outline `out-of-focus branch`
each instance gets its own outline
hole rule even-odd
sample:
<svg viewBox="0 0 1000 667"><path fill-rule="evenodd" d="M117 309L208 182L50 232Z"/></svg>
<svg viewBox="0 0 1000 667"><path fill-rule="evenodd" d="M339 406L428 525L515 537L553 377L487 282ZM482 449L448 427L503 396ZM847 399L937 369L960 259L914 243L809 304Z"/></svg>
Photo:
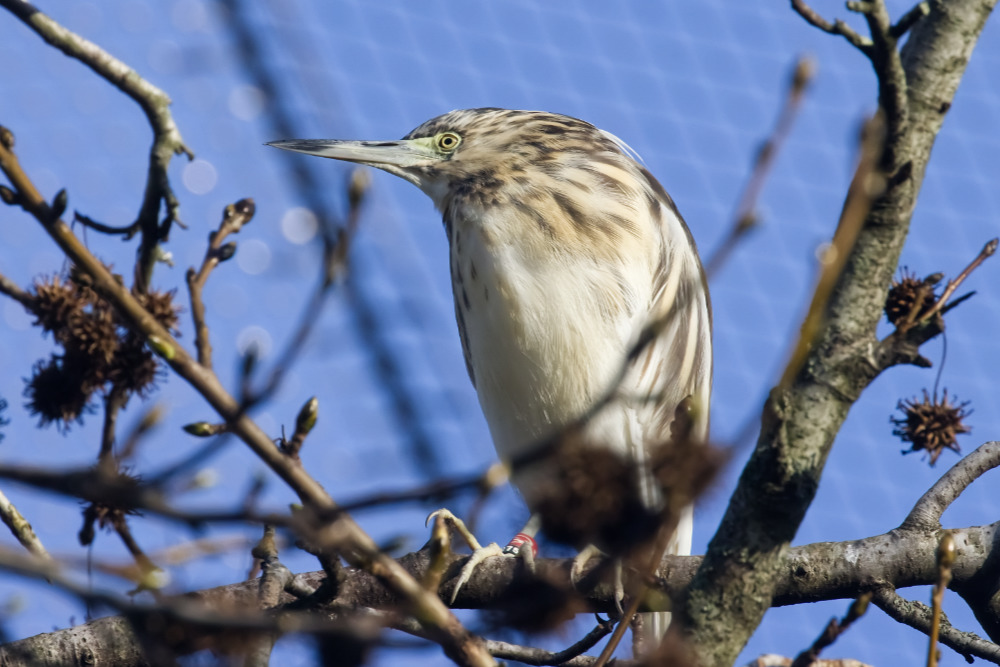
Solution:
<svg viewBox="0 0 1000 667"><path fill-rule="evenodd" d="M936 553L936 557L938 568L938 577L933 589L932 600L932 614L927 663L927 667L937 667L939 654L938 649L939 632L943 613L943 601L945 592L952 578L951 568L956 558L956 546L954 538L949 531L945 531L939 541Z"/></svg>
<svg viewBox="0 0 1000 667"><path fill-rule="evenodd" d="M839 621L835 618L831 619L821 634L808 649L800 653L791 663L790 667L810 667L824 661L819 660L820 652L831 645L858 619L865 614L872 597L872 593L868 592L863 594L853 601L846 615Z"/></svg>
<svg viewBox="0 0 1000 667"><path fill-rule="evenodd" d="M7 295L17 301L30 312L34 301L32 295L22 289L15 283L5 276L0 275L0 293Z"/></svg>
<svg viewBox="0 0 1000 667"><path fill-rule="evenodd" d="M0 490L0 518L18 541L31 553L40 558L49 559L49 554L35 533L30 523Z"/></svg>
<svg viewBox="0 0 1000 667"><path fill-rule="evenodd" d="M756 210L758 200L771 168L787 137L797 116L807 89L815 73L816 64L810 56L803 56L798 59L791 75L787 94L774 129L756 155L751 173L738 202L732 225L726 237L705 262L705 271L710 280L725 262L739 243L759 222Z"/></svg>
<svg viewBox="0 0 1000 667"><path fill-rule="evenodd" d="M168 108L172 100L164 92L141 77L137 72L90 41L66 29L25 0L0 0L0 4L26 24L47 42L68 56L79 60L139 104L153 129L154 139L151 149L144 196L137 218L133 224L125 228L128 237L138 231L142 232L139 258L136 264L135 289L144 293L148 287L160 242L167 240L173 222L179 222L177 214L179 205L168 178L167 169L174 154L185 154L191 160L195 156L186 146ZM165 205L166 212L162 224L158 219L161 202Z"/></svg>
<svg viewBox="0 0 1000 667"><path fill-rule="evenodd" d="M347 185L348 212L343 228L335 235L323 234L323 252L320 278L300 318L298 326L286 345L263 386L248 392L240 398L246 408L256 405L273 395L303 349L321 314L323 305L334 287L347 271L350 249L359 226L361 210L369 189L370 178L364 168L353 169Z"/></svg>
<svg viewBox="0 0 1000 667"><path fill-rule="evenodd" d="M820 274L796 344L778 386L788 388L803 366L816 338L827 321L829 304L834 288L840 280L864 222L876 197L882 193L882 176L878 171L878 162L882 154L884 142L884 119L878 114L865 124L860 143L859 160L847 194L833 239L823 251L820 263Z"/></svg>

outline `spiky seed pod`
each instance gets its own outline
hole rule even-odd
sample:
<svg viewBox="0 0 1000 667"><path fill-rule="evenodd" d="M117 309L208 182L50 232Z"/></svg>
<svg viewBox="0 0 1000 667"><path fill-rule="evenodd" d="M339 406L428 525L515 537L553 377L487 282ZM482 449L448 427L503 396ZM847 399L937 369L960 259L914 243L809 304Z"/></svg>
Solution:
<svg viewBox="0 0 1000 667"><path fill-rule="evenodd" d="M174 335L178 335L177 324L179 320L180 307L174 304L174 299L176 295L176 289L165 292L151 290L150 292L136 296L145 309L165 328L171 331Z"/></svg>
<svg viewBox="0 0 1000 667"><path fill-rule="evenodd" d="M62 336L58 338L70 355L89 358L89 362L97 372L103 374L99 369L105 369L111 363L119 345L118 331L113 312L106 303L101 302L92 306L86 311L75 313L67 320Z"/></svg>
<svg viewBox="0 0 1000 667"><path fill-rule="evenodd" d="M932 308L936 301L934 286L940 279L934 280L936 274L924 279L917 278L915 274L908 271L905 267L900 271L899 279L894 279L886 299L884 309L889 322L895 326L906 319L915 308L914 321Z"/></svg>
<svg viewBox="0 0 1000 667"><path fill-rule="evenodd" d="M146 348L141 338L130 332L122 338L110 367L107 379L115 390L128 393L137 393L142 396L153 387L156 381L162 374L162 369L150 350Z"/></svg>
<svg viewBox="0 0 1000 667"><path fill-rule="evenodd" d="M958 434L969 433L971 429L962 421L972 413L967 409L968 401L952 404L948 397L947 390L943 391L941 399L933 398L924 389L922 401L915 398L899 402L896 408L902 412L902 417L894 417L890 420L896 427L892 434L900 437L902 441L911 443L911 448L902 453L925 451L929 454L929 463L933 466L943 450L946 448L961 452L956 440Z"/></svg>
<svg viewBox="0 0 1000 667"><path fill-rule="evenodd" d="M81 315L87 300L81 300L72 281L63 282L57 274L50 279L37 282L35 286L35 294L32 306L32 310L36 318L34 325L42 327L44 331L56 333L57 338L70 319Z"/></svg>
<svg viewBox="0 0 1000 667"><path fill-rule="evenodd" d="M61 430L66 430L71 422L80 420L84 412L90 409L88 405L92 392L91 384L70 364L64 364L64 358L54 356L47 361L39 361L35 366L32 378L28 381L24 394L27 400L27 407L30 413L39 417L41 427L55 422Z"/></svg>

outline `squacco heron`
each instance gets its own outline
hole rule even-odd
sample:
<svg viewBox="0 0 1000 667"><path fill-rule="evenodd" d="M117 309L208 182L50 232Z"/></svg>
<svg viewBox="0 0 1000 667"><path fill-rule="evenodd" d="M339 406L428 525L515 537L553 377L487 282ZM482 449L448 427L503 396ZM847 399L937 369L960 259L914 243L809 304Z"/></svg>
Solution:
<svg viewBox="0 0 1000 667"><path fill-rule="evenodd" d="M611 451L632 466L637 494L648 507L663 502L664 494L648 471L652 447L668 439L678 406L686 400L696 406L689 432L692 439L706 439L712 364L711 320L708 290L694 240L672 199L623 141L579 119L545 112L482 108L453 111L427 121L398 141L293 140L270 143L279 148L376 167L412 182L431 198L442 215L450 247L450 265L457 322L466 364L501 460L531 460L531 450L573 424L579 428L576 441ZM510 478L534 512L555 481L548 465L515 465ZM682 510L667 552L690 553L692 517L690 505ZM658 635L668 615L657 614L646 625ZM540 522L532 520L520 539L532 538ZM637 350L636 343L648 333L656 322L655 335Z"/></svg>

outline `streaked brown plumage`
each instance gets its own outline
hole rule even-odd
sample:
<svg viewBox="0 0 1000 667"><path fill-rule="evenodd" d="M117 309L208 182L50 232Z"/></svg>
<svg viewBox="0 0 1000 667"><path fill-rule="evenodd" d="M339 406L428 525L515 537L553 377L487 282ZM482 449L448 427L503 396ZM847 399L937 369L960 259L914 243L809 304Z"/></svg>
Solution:
<svg viewBox="0 0 1000 667"><path fill-rule="evenodd" d="M544 112L492 109L453 110L422 124L399 142L277 141L277 147L375 166L414 183L430 196L442 214L449 241L456 314L467 365L501 459L512 459L586 413L593 404L617 385L618 398L591 418L584 431L587 441L613 449L644 470L651 446L667 440L678 403L689 396L697 405L693 437L706 438L712 362L710 309L706 284L692 236L668 194L619 139L579 119ZM512 478L531 508L546 474L529 466L515 471ZM630 348L650 322L660 322L658 336L621 372ZM675 535L673 553L690 551L690 510ZM637 480L646 504L661 502L659 489L641 471Z"/></svg>

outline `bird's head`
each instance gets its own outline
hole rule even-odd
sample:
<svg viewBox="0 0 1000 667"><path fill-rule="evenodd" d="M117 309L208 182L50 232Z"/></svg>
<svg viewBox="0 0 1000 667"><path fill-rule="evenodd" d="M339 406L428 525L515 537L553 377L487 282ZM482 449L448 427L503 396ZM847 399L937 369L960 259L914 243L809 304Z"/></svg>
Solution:
<svg viewBox="0 0 1000 667"><path fill-rule="evenodd" d="M551 177L557 170L579 163L602 158L606 161L631 161L628 147L611 135L579 119L545 112L481 108L452 111L425 122L400 140L389 141L317 140L293 140L270 142L270 146L302 153L352 162L378 168L400 177L420 187L443 210L447 200L456 195L477 198L495 198L505 193L508 197L538 181L532 172L542 172Z"/></svg>

